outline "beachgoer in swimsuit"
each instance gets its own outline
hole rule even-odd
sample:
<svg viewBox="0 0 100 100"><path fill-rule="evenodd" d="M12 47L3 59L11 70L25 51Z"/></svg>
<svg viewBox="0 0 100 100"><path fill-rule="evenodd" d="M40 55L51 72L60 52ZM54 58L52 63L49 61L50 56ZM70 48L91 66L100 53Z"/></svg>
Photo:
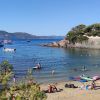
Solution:
<svg viewBox="0 0 100 100"><path fill-rule="evenodd" d="M53 90L52 85L49 84L48 88L48 92L51 93L53 93Z"/></svg>

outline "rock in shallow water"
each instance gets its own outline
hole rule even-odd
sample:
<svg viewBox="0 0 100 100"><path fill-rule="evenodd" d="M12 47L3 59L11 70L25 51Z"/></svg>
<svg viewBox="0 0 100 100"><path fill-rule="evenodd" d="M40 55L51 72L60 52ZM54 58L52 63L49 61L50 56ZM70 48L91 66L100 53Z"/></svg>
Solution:
<svg viewBox="0 0 100 100"><path fill-rule="evenodd" d="M41 45L43 46L56 47L62 47L66 48L68 43L69 43L68 40L62 40L58 42L56 42L45 44Z"/></svg>

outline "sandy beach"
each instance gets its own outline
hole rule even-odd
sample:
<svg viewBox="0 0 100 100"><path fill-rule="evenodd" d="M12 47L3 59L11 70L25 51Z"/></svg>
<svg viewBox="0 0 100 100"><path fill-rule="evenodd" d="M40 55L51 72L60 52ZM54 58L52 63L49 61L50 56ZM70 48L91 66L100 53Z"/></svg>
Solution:
<svg viewBox="0 0 100 100"><path fill-rule="evenodd" d="M65 88L65 84L67 83L67 84L71 83L69 84L74 84L74 85L79 87L83 85L81 82L71 81L69 82L64 82L56 83L57 90L58 89L62 89L62 91L53 93L47 93L47 100L100 100L100 87L95 90L89 90L77 88L72 89L74 88ZM41 90L46 90L47 89L49 84L41 84L40 87L41 85ZM96 81L96 86L100 86L100 81ZM91 84L91 82L87 82L83 84L86 84L84 85Z"/></svg>

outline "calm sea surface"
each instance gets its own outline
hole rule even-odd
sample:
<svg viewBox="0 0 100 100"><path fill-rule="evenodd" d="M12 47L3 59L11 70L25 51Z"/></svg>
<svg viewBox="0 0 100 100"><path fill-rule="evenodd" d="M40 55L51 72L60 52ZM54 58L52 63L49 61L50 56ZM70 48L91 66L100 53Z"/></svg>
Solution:
<svg viewBox="0 0 100 100"><path fill-rule="evenodd" d="M100 50L96 50L78 49L70 49L58 48L46 47L38 46L43 43L47 43L55 41L59 41L56 39L49 39L51 40L43 39L37 39L30 42L24 41L13 41L13 44L11 45L5 45L5 47L14 48L16 48L16 52L13 53L9 52L4 52L2 47L1 49L0 47L0 62L4 60L8 60L9 62L13 64L14 68L14 71L17 78L25 76L28 69L33 67L39 62L41 63L42 69L40 70L34 70L33 73L34 78L39 82L49 82L60 81L64 81L68 79L68 77L73 76L78 76L83 74L91 76L96 75L100 75ZM88 71L82 71L83 66L86 66L87 70ZM52 70L56 71L55 72L54 75L51 74Z"/></svg>

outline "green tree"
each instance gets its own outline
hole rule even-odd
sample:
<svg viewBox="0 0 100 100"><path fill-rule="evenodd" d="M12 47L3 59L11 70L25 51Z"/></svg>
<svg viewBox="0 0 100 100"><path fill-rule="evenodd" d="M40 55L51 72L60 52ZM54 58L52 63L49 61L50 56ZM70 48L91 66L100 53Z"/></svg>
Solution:
<svg viewBox="0 0 100 100"><path fill-rule="evenodd" d="M69 41L69 42L74 44L76 42L83 41L87 39L84 35L85 35L84 29L85 31L86 26L82 24L79 25L71 29L72 30L68 32L67 36L66 36Z"/></svg>
<svg viewBox="0 0 100 100"><path fill-rule="evenodd" d="M2 74L4 73L5 75L13 70L13 68L12 64L11 64L6 60L5 60L1 62L0 67Z"/></svg>
<svg viewBox="0 0 100 100"><path fill-rule="evenodd" d="M94 24L93 24L86 27L85 32L88 36L100 36L100 24L98 23Z"/></svg>

